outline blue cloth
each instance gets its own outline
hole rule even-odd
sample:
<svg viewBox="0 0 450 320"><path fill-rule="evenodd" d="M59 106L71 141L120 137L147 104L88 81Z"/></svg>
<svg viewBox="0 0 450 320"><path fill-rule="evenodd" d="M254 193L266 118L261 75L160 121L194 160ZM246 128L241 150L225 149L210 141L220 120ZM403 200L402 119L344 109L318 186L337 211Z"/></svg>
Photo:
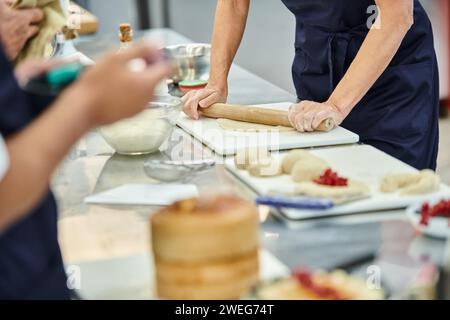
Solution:
<svg viewBox="0 0 450 320"><path fill-rule="evenodd" d="M23 219L7 230L0 234L0 299L69 299L70 295L66 283L66 276L57 237L57 207L53 196L50 191L39 204ZM42 110L42 106L31 105L29 98L19 87L14 77L11 65L0 46L0 133L6 138L21 130L37 117Z"/></svg>
<svg viewBox="0 0 450 320"><path fill-rule="evenodd" d="M418 169L436 168L439 134L438 124L439 114L439 78L431 24L420 2L414 0L414 24L407 34L392 62L376 83L345 120L342 126L360 135L361 141L374 146ZM368 32L367 22L372 14L370 10L376 3L372 0L282 0L294 14L297 22L295 48L295 58L292 69L294 82L299 100L310 100L323 102L328 99L356 56Z"/></svg>

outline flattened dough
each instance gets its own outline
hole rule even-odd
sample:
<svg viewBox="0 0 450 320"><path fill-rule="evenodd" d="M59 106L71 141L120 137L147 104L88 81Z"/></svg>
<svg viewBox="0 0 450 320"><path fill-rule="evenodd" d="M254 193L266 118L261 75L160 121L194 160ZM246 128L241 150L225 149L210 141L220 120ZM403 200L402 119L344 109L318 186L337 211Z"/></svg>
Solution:
<svg viewBox="0 0 450 320"><path fill-rule="evenodd" d="M285 132L296 132L295 128L290 127L278 126L274 126L259 124L237 121L226 119L217 119L217 122L221 128L227 131L233 131L256 132L266 131Z"/></svg>
<svg viewBox="0 0 450 320"><path fill-rule="evenodd" d="M338 200L344 197L361 196L368 195L370 191L367 185L362 182L353 180L348 180L348 186L329 186L317 184L313 182L304 182L296 185L295 189L295 193L299 195L303 195L313 197L325 198L336 199Z"/></svg>
<svg viewBox="0 0 450 320"><path fill-rule="evenodd" d="M382 181L380 187L380 191L386 193L390 193L399 191L403 195L418 195L430 193L434 192L439 190L440 180L439 176L435 172L431 170L423 170L418 173L408 174L399 174L386 176Z"/></svg>

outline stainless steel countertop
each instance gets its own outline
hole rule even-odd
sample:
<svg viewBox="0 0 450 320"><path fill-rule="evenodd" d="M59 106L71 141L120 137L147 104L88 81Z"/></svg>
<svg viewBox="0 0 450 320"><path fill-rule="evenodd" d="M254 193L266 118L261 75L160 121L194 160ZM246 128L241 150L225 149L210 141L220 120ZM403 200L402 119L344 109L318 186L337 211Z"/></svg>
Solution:
<svg viewBox="0 0 450 320"><path fill-rule="evenodd" d="M158 208L152 207L108 206L92 206L82 203L85 196L128 183L158 183L145 175L142 162L148 158L167 158L167 154L163 152L149 156L130 157L115 155L97 132L92 131L78 143L54 177L53 188L59 201L60 215L60 242L64 258L67 264L93 263L132 258L149 252L148 218ZM441 263L445 242L417 236L402 211L381 212L305 222L287 223L268 215L262 209L261 214L261 244L289 267L306 266L313 268L329 269L373 253L378 257L368 264L380 267L383 282L395 293L400 292L417 271L424 260ZM233 65L230 77L230 102L244 104L257 104L296 100L291 94L250 73L239 66ZM253 192L227 172L223 165L217 165L215 169L210 170L195 177L188 182L197 184L200 191L205 193L225 191L235 192L250 199L254 197ZM94 59L107 50L116 48L116 36L102 38L92 37L83 39L77 43L77 48ZM194 158L211 156L211 151L177 128L168 145L182 143L184 152L193 154ZM137 33L137 37L157 37L169 45L191 41L171 30L161 29ZM110 272L112 279L121 275L105 268L101 272ZM366 276L366 270L364 266L356 270ZM124 295L127 290L124 286Z"/></svg>

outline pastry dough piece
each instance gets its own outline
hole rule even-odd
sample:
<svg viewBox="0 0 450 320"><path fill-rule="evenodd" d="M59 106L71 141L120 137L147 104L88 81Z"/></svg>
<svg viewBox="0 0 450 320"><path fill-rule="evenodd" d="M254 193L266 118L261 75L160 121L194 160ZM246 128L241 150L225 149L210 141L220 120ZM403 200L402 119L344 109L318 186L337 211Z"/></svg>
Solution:
<svg viewBox="0 0 450 320"><path fill-rule="evenodd" d="M323 198L332 199L338 201L341 199L344 199L348 197L354 197L368 195L370 191L367 185L362 182L354 180L349 180L347 186L332 186L322 185L312 182L304 182L296 185L294 189L297 195L306 195L304 196Z"/></svg>
<svg viewBox="0 0 450 320"><path fill-rule="evenodd" d="M271 157L267 159L265 159L259 163L253 164L248 167L248 171L251 176L260 177L270 177L277 176L281 175L282 171L281 170L281 166L279 162Z"/></svg>
<svg viewBox="0 0 450 320"><path fill-rule="evenodd" d="M268 164L271 158L270 154L268 150L264 148L250 148L238 151L236 155L234 160L236 168L240 170L248 170L249 166L255 164Z"/></svg>
<svg viewBox="0 0 450 320"><path fill-rule="evenodd" d="M418 183L421 178L421 176L418 172L417 174L401 174L391 175L384 177L380 185L380 190L385 193L388 193L395 192L410 185Z"/></svg>
<svg viewBox="0 0 450 320"><path fill-rule="evenodd" d="M282 169L283 173L287 174L291 174L293 168L296 162L303 159L308 158L321 159L316 156L305 150L297 149L298 150L293 150L284 156L282 163Z"/></svg>
<svg viewBox="0 0 450 320"><path fill-rule="evenodd" d="M315 284L334 290L342 299L351 300L379 300L383 299L385 295L383 290L372 289L368 287L365 280L350 275L343 271L337 270L331 273L317 272L311 277ZM258 297L264 300L319 300L323 299L320 295L306 287L302 286L299 282L292 277L261 288L258 292Z"/></svg>
<svg viewBox="0 0 450 320"><path fill-rule="evenodd" d="M434 192L439 190L440 180L439 176L435 172L431 170L424 170L418 173L390 175L385 177L382 181L380 187L381 192L387 193L398 192L403 195L418 195L430 193Z"/></svg>
<svg viewBox="0 0 450 320"><path fill-rule="evenodd" d="M251 123L226 119L217 119L217 122L222 129L229 131L233 131L256 132L266 131L285 132L296 132L295 128L290 127L278 126L272 126L268 125Z"/></svg>
<svg viewBox="0 0 450 320"><path fill-rule="evenodd" d="M416 183L408 186L401 190L401 194L408 195L418 195L430 193L438 191L440 183L440 178L437 174L430 170L425 170L421 172L421 179Z"/></svg>
<svg viewBox="0 0 450 320"><path fill-rule="evenodd" d="M312 181L319 178L330 166L323 160L319 158L313 157L306 157L296 162L292 169L291 177L294 182L305 182Z"/></svg>

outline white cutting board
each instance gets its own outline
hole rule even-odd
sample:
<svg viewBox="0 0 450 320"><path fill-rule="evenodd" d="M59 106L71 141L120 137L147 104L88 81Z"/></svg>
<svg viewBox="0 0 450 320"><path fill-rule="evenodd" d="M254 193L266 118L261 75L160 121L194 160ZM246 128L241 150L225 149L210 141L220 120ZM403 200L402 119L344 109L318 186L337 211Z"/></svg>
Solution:
<svg viewBox="0 0 450 320"><path fill-rule="evenodd" d="M264 147L270 150L289 150L289 149L336 145L357 143L360 140L358 135L340 127L330 132L315 132L311 133L287 132L262 132L256 133L227 131L222 129L217 123L216 119L202 118L196 121L189 118L183 113L177 123L180 127L220 155L234 155L239 150L245 149L249 147ZM264 105L258 107L274 109L288 110L292 103L287 102Z"/></svg>
<svg viewBox="0 0 450 320"><path fill-rule="evenodd" d="M370 187L372 196L370 198L335 207L329 210L322 210L318 211L308 210L285 209L281 211L287 218L296 220L301 219L307 219L328 216L333 216L405 208L414 203L426 200L433 196L437 196L440 194L450 196L450 189L447 185L442 184L439 192L431 195L417 196L401 196L397 194L387 194L379 192L379 184L383 177L389 174L406 173L412 173L417 172L417 170L377 149L367 145L356 145L352 146L344 146L332 148L322 148L309 151L328 162L332 168L342 176L362 181ZM248 185L260 195L265 195L271 190L277 190L278 187L285 187L294 184L290 176L286 175L268 178L258 178L250 176L247 171L236 169L233 158L226 159L226 167L240 179ZM275 154L274 157L282 158L286 153Z"/></svg>

